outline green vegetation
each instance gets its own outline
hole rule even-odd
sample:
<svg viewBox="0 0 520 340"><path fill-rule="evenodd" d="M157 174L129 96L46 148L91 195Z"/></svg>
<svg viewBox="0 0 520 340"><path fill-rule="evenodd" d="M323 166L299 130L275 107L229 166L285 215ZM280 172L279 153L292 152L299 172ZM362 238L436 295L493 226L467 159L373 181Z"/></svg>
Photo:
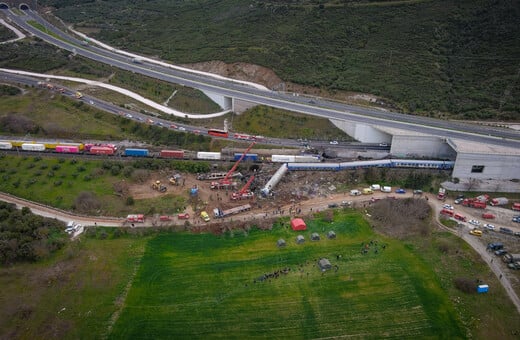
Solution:
<svg viewBox="0 0 520 340"><path fill-rule="evenodd" d="M364 337L465 338L513 338L520 320L505 292L482 260L466 243L449 233L435 231L428 237L412 236L400 241L375 234L359 214L339 211L333 213L306 219L308 230L301 233L308 239L303 245L295 245L296 233L289 230L287 218L279 220L269 232L248 227L219 235L162 232L153 236L137 237L155 233L150 229L132 229L90 228L80 242L70 242L58 254L43 262L0 268L0 299L4 302L0 311L0 330L11 337L33 338L37 337L82 338L152 337L156 339L176 337L296 337L303 338L360 334ZM484 279L491 288L488 294L469 294L458 291L454 283L460 276L469 280ZM328 257L334 267L323 275L314 264L319 257ZM260 276L291 267L291 272L261 282ZM318 232L322 238L318 243L309 241L311 232ZM287 241L287 247L278 249L275 242L281 237ZM328 230L334 230L338 237L331 241L324 236ZM359 253L367 242L369 247L367 254Z"/></svg>
<svg viewBox="0 0 520 340"><path fill-rule="evenodd" d="M0 267L0 299L3 303L0 309L0 336L10 338L40 339L47 338L74 339L100 339L107 333L112 315L117 311L119 302L123 298L126 286L130 284L135 270L138 266L148 238L127 236L123 238L112 235L103 241L83 237L80 242L70 242L58 253L46 261L35 263L18 264L8 267Z"/></svg>
<svg viewBox="0 0 520 340"><path fill-rule="evenodd" d="M353 139L334 126L329 120L268 107L264 106L257 106L241 114L233 117L233 130L242 132L267 136L286 138L301 138L323 140L345 140L349 141Z"/></svg>
<svg viewBox="0 0 520 340"><path fill-rule="evenodd" d="M16 38L16 34L12 31L6 27L2 25L0 25L0 42L1 42Z"/></svg>
<svg viewBox="0 0 520 340"><path fill-rule="evenodd" d="M196 150L205 150L209 148L210 138L200 135L189 134L140 123L112 114L95 109L83 103L47 90L32 91L22 96L0 96L0 106L4 109L0 116L0 133L25 135L29 132L34 136L77 140L81 141L90 139L99 140L122 140L127 139L145 141L151 144L172 146L173 147Z"/></svg>
<svg viewBox="0 0 520 340"><path fill-rule="evenodd" d="M34 261L43 259L64 246L66 237L63 231L63 223L53 219L46 218L32 214L29 208L25 208L18 210L15 205L0 201L0 264L11 264L18 261Z"/></svg>
<svg viewBox="0 0 520 340"><path fill-rule="evenodd" d="M305 244L297 245L294 240L296 233L290 230L286 219L267 234L259 230L237 231L217 237L213 235L165 234L159 235L150 242L120 317L110 337L192 338L205 336L243 338L258 337L309 338L367 334L375 337L386 336L446 337L455 338L464 336L454 309L434 274L424 263L399 242L374 235L367 224L356 214L336 215L333 224L320 218L308 221L308 231L303 232L307 240ZM322 257L328 258L334 267L324 274L317 268L316 261ZM309 241L311 232L320 232L322 239L319 243ZM287 248L278 249L276 243L280 237L287 241ZM324 235L333 228L338 239L329 240ZM265 274L271 274L290 268L286 274L280 272L278 277L261 278ZM368 254L360 254L360 244L367 244ZM368 241L376 239L378 244L368 245Z"/></svg>
<svg viewBox="0 0 520 340"><path fill-rule="evenodd" d="M0 191L62 209L96 215L123 216L134 211L142 211L147 214L158 212L166 214L172 214L183 209L186 204L183 197L168 194L155 199L143 200L132 200L132 204L126 204L129 196L128 185L134 183L143 183L149 180L152 171L164 169L193 173L209 171L209 164L202 162L186 162L159 160L138 160L130 162L98 161L68 160L61 158L22 157L2 155L0 165Z"/></svg>
<svg viewBox="0 0 520 340"><path fill-rule="evenodd" d="M56 14L67 22L75 23L77 28L96 33L95 37L121 48L161 57L176 63L188 63L213 60L250 62L271 68L284 80L317 87L370 93L387 98L404 111L425 114L449 113L453 117L469 119L516 119L520 104L517 57L520 53L520 28L517 23L519 3L503 0L465 0L454 2L436 1L385 1L375 2L353 1L278 1L274 2L237 0L184 2L157 0L137 3L124 0L105 2L84 2L77 4L51 0L41 2L57 7Z"/></svg>
<svg viewBox="0 0 520 340"><path fill-rule="evenodd" d="M0 97L3 96L15 96L21 94L21 90L19 88L12 86L1 84L0 87Z"/></svg>

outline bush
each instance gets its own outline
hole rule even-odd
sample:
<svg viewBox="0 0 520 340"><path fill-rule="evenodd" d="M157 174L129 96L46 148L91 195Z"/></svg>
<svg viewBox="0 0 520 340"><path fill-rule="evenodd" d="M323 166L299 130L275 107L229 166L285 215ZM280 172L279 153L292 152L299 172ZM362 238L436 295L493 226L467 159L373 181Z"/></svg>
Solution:
<svg viewBox="0 0 520 340"><path fill-rule="evenodd" d="M457 289L462 292L470 294L476 293L476 286L475 281L467 278L460 278L460 277L454 279L454 284Z"/></svg>
<svg viewBox="0 0 520 340"><path fill-rule="evenodd" d="M133 197L132 196L128 196L126 200L126 204L127 206L131 206L134 205L135 201Z"/></svg>

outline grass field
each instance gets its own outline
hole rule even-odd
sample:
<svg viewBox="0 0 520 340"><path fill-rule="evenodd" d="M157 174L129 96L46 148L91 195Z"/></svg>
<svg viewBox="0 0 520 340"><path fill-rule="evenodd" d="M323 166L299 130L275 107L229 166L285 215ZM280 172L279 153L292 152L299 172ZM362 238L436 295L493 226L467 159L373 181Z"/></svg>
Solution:
<svg viewBox="0 0 520 340"><path fill-rule="evenodd" d="M111 317L117 310L118 301L125 292L126 285L130 282L142 256L148 238L128 238L101 240L86 238L68 245L57 255L45 262L30 264L19 264L9 267L0 267L0 299L2 303L0 309L0 339L47 339L51 338L70 339L100 339L106 334L110 324Z"/></svg>
<svg viewBox="0 0 520 340"><path fill-rule="evenodd" d="M150 229L129 229L97 228L86 233L79 242L70 242L57 254L43 262L0 267L0 338L114 338L300 338L335 337L378 338L435 338L516 339L520 318L498 281L475 252L456 236L443 232L434 232L428 237L416 237L399 241L376 234L358 213L337 211L333 224L319 219L306 219L308 230L300 233L308 239L301 246L295 243L296 232L289 231L287 219L276 223L272 231L242 230L221 235L156 232ZM481 295L461 293L452 285L455 277L481 278L490 285L490 293ZM314 264L319 257L328 257L334 267L323 275ZM260 276L291 267L287 274L261 281ZM366 255L360 255L361 243L378 242L378 254L373 243ZM323 238L317 242L308 241L311 231L317 231ZM281 237L287 241L287 247L278 250L276 242ZM323 236L330 230L334 230L338 237L331 241Z"/></svg>
<svg viewBox="0 0 520 340"><path fill-rule="evenodd" d="M221 235L162 234L150 241L120 317L114 326L109 338L200 338L204 337L245 338L315 338L340 336L357 337L417 337L463 338L465 334L455 311L434 272L420 259L399 242L374 235L366 223L358 214L339 217L332 224L316 219L308 223L308 230L302 233L308 240L302 245L297 245L294 240L297 233L289 230L286 223L269 232L252 231ZM323 274L316 266L316 261L323 257L328 258L334 267ZM271 274L289 267L289 273L263 280L259 277L265 274ZM367 254L361 255L362 244L377 240L377 245L370 245ZM322 238L318 243L309 241L311 232L319 232ZM278 249L275 242L282 237L287 241L287 248ZM333 229L337 234L337 239L328 240L324 234Z"/></svg>

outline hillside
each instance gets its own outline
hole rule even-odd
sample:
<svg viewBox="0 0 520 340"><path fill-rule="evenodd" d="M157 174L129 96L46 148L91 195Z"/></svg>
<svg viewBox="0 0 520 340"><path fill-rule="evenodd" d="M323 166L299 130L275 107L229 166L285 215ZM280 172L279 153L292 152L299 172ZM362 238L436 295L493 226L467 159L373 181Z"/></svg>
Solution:
<svg viewBox="0 0 520 340"><path fill-rule="evenodd" d="M371 94L382 97L405 112L468 119L491 119L516 120L520 110L519 81L520 29L517 23L520 16L520 3L506 0L416 1L321 1L319 6L316 1L254 1L236 0L184 2L157 0L142 2L130 2L126 0L99 2L48 0L39 3L56 7L55 14L88 34L122 48L160 57L176 63L187 63L215 61L252 63L272 69L284 82L292 82L332 90L352 91Z"/></svg>

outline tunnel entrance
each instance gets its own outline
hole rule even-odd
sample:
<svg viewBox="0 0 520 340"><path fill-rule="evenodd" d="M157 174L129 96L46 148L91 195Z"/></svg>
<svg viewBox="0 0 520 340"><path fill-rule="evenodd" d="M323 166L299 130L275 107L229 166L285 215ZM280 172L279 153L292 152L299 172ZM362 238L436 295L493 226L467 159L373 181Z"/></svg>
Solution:
<svg viewBox="0 0 520 340"><path fill-rule="evenodd" d="M0 9L9 9L9 6L5 3L0 3Z"/></svg>
<svg viewBox="0 0 520 340"><path fill-rule="evenodd" d="M21 4L20 4L19 8L24 11L26 10L30 10L29 6L27 4L23 3Z"/></svg>

